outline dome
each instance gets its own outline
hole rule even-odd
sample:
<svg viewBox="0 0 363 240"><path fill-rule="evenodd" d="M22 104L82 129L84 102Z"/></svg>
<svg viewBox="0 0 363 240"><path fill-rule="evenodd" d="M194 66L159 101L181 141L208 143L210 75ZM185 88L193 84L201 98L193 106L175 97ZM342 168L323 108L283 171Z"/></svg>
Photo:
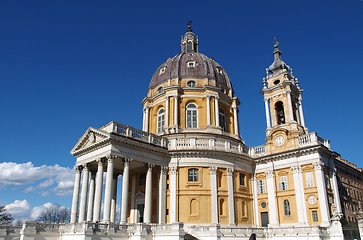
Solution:
<svg viewBox="0 0 363 240"><path fill-rule="evenodd" d="M166 82L170 79L179 78L180 80L190 78L201 79L205 78L210 79L215 79L216 83L216 86L224 86L230 89L232 88L231 82L227 74L221 66L211 58L209 58L205 55L198 52L184 52L186 53L181 53L172 58L170 58L157 69L152 78L150 83L149 88L154 88Z"/></svg>
<svg viewBox="0 0 363 240"><path fill-rule="evenodd" d="M231 81L224 70L213 58L209 58L205 55L198 52L198 39L192 31L189 24L187 33L182 37L181 44L181 53L172 58L170 58L159 67L154 74L149 85L149 89L155 88L171 79L180 79L178 80L187 79L202 79L206 78L210 80L215 80L215 87L223 87L228 89L232 89Z"/></svg>

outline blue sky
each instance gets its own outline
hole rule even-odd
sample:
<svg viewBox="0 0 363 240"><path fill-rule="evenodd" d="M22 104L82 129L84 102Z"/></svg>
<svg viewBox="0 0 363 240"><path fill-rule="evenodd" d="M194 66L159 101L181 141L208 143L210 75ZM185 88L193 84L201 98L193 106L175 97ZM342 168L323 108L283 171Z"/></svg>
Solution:
<svg viewBox="0 0 363 240"><path fill-rule="evenodd" d="M75 158L68 153L89 126L100 127L112 120L141 129L142 119L141 101L145 95L152 75L159 65L180 52L180 37L187 30L186 21L193 20L192 29L199 37L201 52L214 59L224 67L232 81L236 95L241 99L240 112L240 131L248 147L264 144L266 123L263 98L260 92L265 70L272 62L273 37L277 35L284 62L291 66L303 89L303 105L306 124L310 132L315 131L322 137L331 140L332 149L340 153L343 157L363 168L360 152L362 141L361 121L363 46L363 1L352 0L332 1L177 1L48 1L2 0L0 4L0 79L1 89L0 100L2 135L0 142L0 204L9 205L15 215L26 219L44 208L44 204L57 203L70 207Z"/></svg>

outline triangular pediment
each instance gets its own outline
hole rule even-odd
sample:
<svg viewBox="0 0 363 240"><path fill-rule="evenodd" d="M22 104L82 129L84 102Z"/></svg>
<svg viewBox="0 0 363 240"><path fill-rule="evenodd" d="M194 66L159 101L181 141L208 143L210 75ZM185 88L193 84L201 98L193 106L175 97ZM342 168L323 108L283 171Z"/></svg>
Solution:
<svg viewBox="0 0 363 240"><path fill-rule="evenodd" d="M145 194L141 191L138 191L135 195L135 197L136 199L145 198Z"/></svg>
<svg viewBox="0 0 363 240"><path fill-rule="evenodd" d="M91 127L87 129L87 130L80 138L76 145L75 145L71 151L71 154L75 155L74 154L74 153L82 149L86 148L99 142L109 137L109 135L107 132L97 129Z"/></svg>

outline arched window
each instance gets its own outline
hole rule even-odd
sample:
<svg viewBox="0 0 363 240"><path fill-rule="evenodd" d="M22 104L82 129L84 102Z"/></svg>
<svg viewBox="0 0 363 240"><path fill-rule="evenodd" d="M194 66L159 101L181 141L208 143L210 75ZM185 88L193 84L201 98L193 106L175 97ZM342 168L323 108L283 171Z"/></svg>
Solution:
<svg viewBox="0 0 363 240"><path fill-rule="evenodd" d="M285 200L284 203L284 212L285 216L290 216L291 214L290 208L290 204L288 200Z"/></svg>
<svg viewBox="0 0 363 240"><path fill-rule="evenodd" d="M164 108L162 108L158 111L157 120L157 133L159 133L163 132L164 126Z"/></svg>
<svg viewBox="0 0 363 240"><path fill-rule="evenodd" d="M224 111L221 107L219 110L219 124L223 131L226 131L226 116Z"/></svg>
<svg viewBox="0 0 363 240"><path fill-rule="evenodd" d="M190 168L192 169L188 169L188 182L198 182L199 180L198 173L198 169L194 168Z"/></svg>
<svg viewBox="0 0 363 240"><path fill-rule="evenodd" d="M197 128L198 126L198 110L197 106L193 103L189 103L186 108L186 127L189 128Z"/></svg>
<svg viewBox="0 0 363 240"><path fill-rule="evenodd" d="M283 103L280 101L278 101L275 105L276 116L277 120L277 124L279 125L281 124L285 124L286 121L285 116Z"/></svg>

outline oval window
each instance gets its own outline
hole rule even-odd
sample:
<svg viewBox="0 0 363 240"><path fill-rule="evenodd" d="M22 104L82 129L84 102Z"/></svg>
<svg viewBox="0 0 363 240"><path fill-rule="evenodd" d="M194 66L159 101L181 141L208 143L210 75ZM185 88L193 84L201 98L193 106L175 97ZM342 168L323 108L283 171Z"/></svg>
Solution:
<svg viewBox="0 0 363 240"><path fill-rule="evenodd" d="M277 81L274 81L275 86L276 85L280 83L280 80L275 80Z"/></svg>
<svg viewBox="0 0 363 240"><path fill-rule="evenodd" d="M196 86L196 82L194 81L189 81L187 84L188 87L195 87Z"/></svg>

